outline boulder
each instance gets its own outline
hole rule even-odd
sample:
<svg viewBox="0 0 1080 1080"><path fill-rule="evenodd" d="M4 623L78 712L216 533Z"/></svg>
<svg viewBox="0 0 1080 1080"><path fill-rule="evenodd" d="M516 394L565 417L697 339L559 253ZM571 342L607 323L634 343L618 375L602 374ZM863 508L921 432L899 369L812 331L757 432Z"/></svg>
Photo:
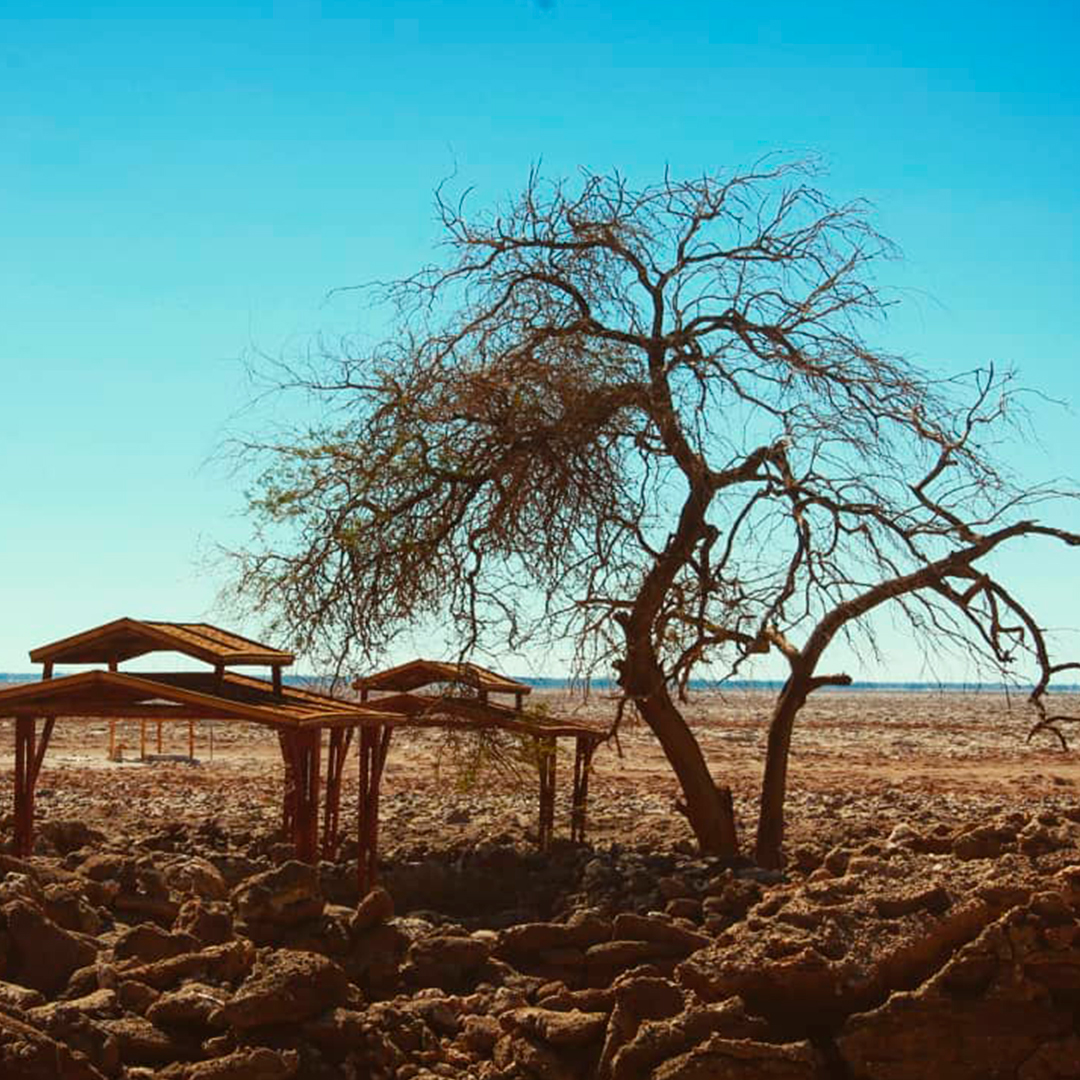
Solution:
<svg viewBox="0 0 1080 1080"><path fill-rule="evenodd" d="M661 1064L652 1074L654 1080L827 1080L828 1074L818 1054L808 1042L776 1044L727 1039L714 1035L689 1051Z"/></svg>
<svg viewBox="0 0 1080 1080"><path fill-rule="evenodd" d="M461 989L474 980L489 957L489 946L484 942L475 938L444 935L432 935L413 942L408 951L405 977L414 985L422 987L435 987L447 990Z"/></svg>
<svg viewBox="0 0 1080 1080"><path fill-rule="evenodd" d="M296 1051L277 1051L264 1048L239 1049L233 1053L211 1061L200 1062L191 1066L176 1078L170 1073L161 1073L162 1080L290 1080L298 1074L299 1056Z"/></svg>
<svg viewBox="0 0 1080 1080"><path fill-rule="evenodd" d="M167 864L163 870L164 877L171 891L182 896L195 897L203 900L216 901L226 900L229 895L229 887L220 871L211 863L205 859L194 856L185 856Z"/></svg>
<svg viewBox="0 0 1080 1080"><path fill-rule="evenodd" d="M512 962L523 959L527 960L539 953L556 949L583 949L612 939L612 925L608 920L590 917L577 922L564 924L539 922L518 924L501 932L493 956Z"/></svg>
<svg viewBox="0 0 1080 1080"><path fill-rule="evenodd" d="M191 936L204 946L222 944L234 938L232 910L225 902L205 901L196 897L185 901L180 908L174 926L174 930Z"/></svg>
<svg viewBox="0 0 1080 1080"><path fill-rule="evenodd" d="M142 923L122 933L114 944L113 953L116 960L136 959L145 962L151 962L197 951L200 947L200 942L195 938L185 933L175 933L167 931L155 923Z"/></svg>
<svg viewBox="0 0 1080 1080"><path fill-rule="evenodd" d="M124 967L121 973L124 979L136 980L160 991L170 989L186 979L217 982L233 982L249 974L255 959L255 949L249 941L239 940L216 946L211 946L201 950L150 963Z"/></svg>
<svg viewBox="0 0 1080 1080"><path fill-rule="evenodd" d="M390 920L394 917L395 911L393 899L388 891L381 886L375 886L360 901L350 921L350 930L355 934L362 933Z"/></svg>
<svg viewBox="0 0 1080 1080"><path fill-rule="evenodd" d="M0 1075L6 1080L104 1080L104 1075L84 1057L46 1035L29 1024L24 1023L0 1011Z"/></svg>
<svg viewBox="0 0 1080 1080"><path fill-rule="evenodd" d="M551 1010L537 1007L527 1007L506 1013L500 1019L502 1026L509 1032L528 1036L558 1048L580 1047L602 1040L608 1019L606 1013L586 1013L578 1010L564 1011Z"/></svg>
<svg viewBox="0 0 1080 1080"><path fill-rule="evenodd" d="M62 989L76 970L92 963L96 956L96 947L92 941L63 929L47 918L39 908L22 900L14 900L3 908L13 951L9 960L13 981L38 990L51 997Z"/></svg>
<svg viewBox="0 0 1080 1080"><path fill-rule="evenodd" d="M277 1024L295 1024L344 1003L348 990L348 981L344 971L336 964L320 954L287 950L267 950L259 958L254 968L231 1000L211 1016L214 1025L241 1030Z"/></svg>
<svg viewBox="0 0 1080 1080"><path fill-rule="evenodd" d="M868 1080L913 1080L925 1077L948 1077L952 1080L991 1080L1013 1076L1045 1046L1056 1042L1064 1047L1072 1034L1073 1004L1080 994L1080 924L1060 894L1054 900L1034 898L1031 904L1011 910L958 951L939 971L915 990L895 993L880 1007L848 1018L836 1042L852 1077Z"/></svg>
<svg viewBox="0 0 1080 1080"><path fill-rule="evenodd" d="M202 983L190 982L173 991L161 995L146 1009L146 1019L159 1028L200 1028L208 1026L209 1015L227 1003L228 995L219 988Z"/></svg>
<svg viewBox="0 0 1080 1080"><path fill-rule="evenodd" d="M289 861L278 867L247 879L232 891L232 902L238 917L238 929L258 944L270 943L286 928L317 918L323 914L325 903L320 887L317 867L296 861Z"/></svg>
<svg viewBox="0 0 1080 1080"><path fill-rule="evenodd" d="M613 925L613 938L618 939L661 943L684 955L708 946L712 944L712 938L697 931L680 926L666 918L628 913L622 913L616 916Z"/></svg>

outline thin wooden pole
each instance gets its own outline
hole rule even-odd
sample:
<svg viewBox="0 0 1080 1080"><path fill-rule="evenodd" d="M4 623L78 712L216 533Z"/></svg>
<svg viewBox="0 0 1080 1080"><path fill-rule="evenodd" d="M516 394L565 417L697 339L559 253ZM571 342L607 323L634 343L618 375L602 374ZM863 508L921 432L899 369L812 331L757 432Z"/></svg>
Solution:
<svg viewBox="0 0 1080 1080"><path fill-rule="evenodd" d="M584 842L586 833L589 778L592 757L596 746L595 740L578 735L576 742L575 767L572 813L571 838L578 842Z"/></svg>
<svg viewBox="0 0 1080 1080"><path fill-rule="evenodd" d="M284 766L282 826L286 838L291 834L296 810L296 785L294 761L294 750L292 744L294 732L278 731L278 738Z"/></svg>
<svg viewBox="0 0 1080 1080"><path fill-rule="evenodd" d="M17 856L26 857L32 853L33 842L34 789L36 781L35 769L40 767L35 745L36 739L36 719L19 716L16 720L16 749L14 799L15 834L14 839L15 852Z"/></svg>
<svg viewBox="0 0 1080 1080"><path fill-rule="evenodd" d="M321 729L291 733L292 737L296 794L293 833L297 860L313 863L318 859L318 826L321 738Z"/></svg>
<svg viewBox="0 0 1080 1080"><path fill-rule="evenodd" d="M163 751L162 730L162 721L158 720L156 723L156 744L157 748L156 752L159 757L162 756Z"/></svg>
<svg viewBox="0 0 1080 1080"><path fill-rule="evenodd" d="M336 728L331 731L328 756L322 851L324 859L332 860L335 856L340 842L340 801L341 785L348 752L353 736L353 728L345 729Z"/></svg>
<svg viewBox="0 0 1080 1080"><path fill-rule="evenodd" d="M108 757L110 761L116 760L116 718L110 718L109 723L109 746Z"/></svg>

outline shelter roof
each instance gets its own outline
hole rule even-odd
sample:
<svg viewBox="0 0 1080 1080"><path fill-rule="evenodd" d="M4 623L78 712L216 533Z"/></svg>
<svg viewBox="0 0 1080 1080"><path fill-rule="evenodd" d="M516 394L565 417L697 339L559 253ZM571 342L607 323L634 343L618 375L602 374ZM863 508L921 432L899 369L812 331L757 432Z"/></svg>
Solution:
<svg viewBox="0 0 1080 1080"><path fill-rule="evenodd" d="M559 737L583 736L599 740L607 737L607 731L597 726L553 716L543 716L469 698L408 693L401 693L375 699L365 703L368 715L359 720L359 724L382 724L390 726L457 728L472 729L497 728L522 734Z"/></svg>
<svg viewBox="0 0 1080 1080"><path fill-rule="evenodd" d="M354 689L402 692L407 692L434 684L457 684L492 693L529 694L532 688L528 684L511 679L472 663L461 664L421 659L417 659L366 677L358 678L353 684Z"/></svg>
<svg viewBox="0 0 1080 1080"><path fill-rule="evenodd" d="M366 717L383 719L380 713L313 691L284 686L279 696L270 682L228 672L222 674L195 672L149 674L94 670L15 686L0 691L0 716L120 717L242 720L278 727L353 726Z"/></svg>
<svg viewBox="0 0 1080 1080"><path fill-rule="evenodd" d="M179 652L215 665L255 665L286 666L294 663L295 655L251 640L206 623L183 623L140 620L124 617L83 632L31 650L29 659L36 663L99 663L118 662L154 652L166 651Z"/></svg>

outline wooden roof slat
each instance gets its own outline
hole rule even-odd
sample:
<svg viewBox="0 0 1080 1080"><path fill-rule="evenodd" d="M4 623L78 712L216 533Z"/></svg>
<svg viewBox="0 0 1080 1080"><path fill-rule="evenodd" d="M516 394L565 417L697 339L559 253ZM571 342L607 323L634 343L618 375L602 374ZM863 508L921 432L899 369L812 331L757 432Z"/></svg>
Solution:
<svg viewBox="0 0 1080 1080"><path fill-rule="evenodd" d="M245 664L279 666L291 665L296 660L292 653L267 646L206 623L177 623L134 619L125 617L31 650L29 659L36 663L101 663L124 660L158 651L176 651L215 665Z"/></svg>
<svg viewBox="0 0 1080 1080"><path fill-rule="evenodd" d="M461 664L423 659L416 659L368 676L358 678L353 684L354 689L407 692L437 683L459 684L494 693L529 694L532 689L528 684L507 677L472 663Z"/></svg>

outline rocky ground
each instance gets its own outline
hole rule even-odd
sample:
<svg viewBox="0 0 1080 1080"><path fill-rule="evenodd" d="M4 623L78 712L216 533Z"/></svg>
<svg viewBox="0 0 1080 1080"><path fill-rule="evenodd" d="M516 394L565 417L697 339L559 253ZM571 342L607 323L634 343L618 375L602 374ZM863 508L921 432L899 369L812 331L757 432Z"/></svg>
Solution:
<svg viewBox="0 0 1080 1080"><path fill-rule="evenodd" d="M790 783L788 865L782 875L697 857L675 802L676 789L650 736L631 726L595 757L588 846L558 840L546 856L535 851L535 792L522 759L522 782L477 769L477 748L425 733L396 735L383 792L383 887L359 898L347 841L339 863L308 867L293 861L279 834L281 768L272 733L231 727L199 730L196 766L167 759L186 749L186 731L166 732L163 761L106 763L101 723L61 722L39 783L37 851L27 861L0 854L0 1077L12 1080L143 1078L174 1080L475 1077L484 1080L690 1080L694 1078L1019 1078L1080 1077L1080 759L1047 739L1025 745L1026 715L996 694L820 694L798 731ZM688 707L718 779L729 784L749 843L768 699L748 693L701 696ZM584 706L550 696L548 706L603 722L611 703L596 698ZM556 832L568 830L568 760L561 760ZM0 724L0 768L10 777L11 726Z"/></svg>

